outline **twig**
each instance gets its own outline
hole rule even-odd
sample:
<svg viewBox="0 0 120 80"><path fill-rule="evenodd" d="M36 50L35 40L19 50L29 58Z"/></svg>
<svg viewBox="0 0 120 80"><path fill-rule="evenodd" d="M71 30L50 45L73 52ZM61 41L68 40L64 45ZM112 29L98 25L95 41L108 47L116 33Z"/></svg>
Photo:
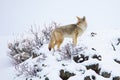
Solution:
<svg viewBox="0 0 120 80"><path fill-rule="evenodd" d="M116 49L114 45L113 44L112 42L111 44L112 46L114 51L116 51Z"/></svg>

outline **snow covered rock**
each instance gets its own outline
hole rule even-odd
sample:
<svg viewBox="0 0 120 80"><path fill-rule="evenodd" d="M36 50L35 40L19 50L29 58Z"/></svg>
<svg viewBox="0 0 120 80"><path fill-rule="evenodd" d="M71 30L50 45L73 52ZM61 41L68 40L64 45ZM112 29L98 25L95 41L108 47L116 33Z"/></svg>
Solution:
<svg viewBox="0 0 120 80"><path fill-rule="evenodd" d="M120 60L116 59L114 59L115 62L119 64L120 64Z"/></svg>
<svg viewBox="0 0 120 80"><path fill-rule="evenodd" d="M77 63L81 63L89 59L89 56L85 56L84 54L78 54L80 55L73 56L73 60Z"/></svg>
<svg viewBox="0 0 120 80"><path fill-rule="evenodd" d="M91 69L97 73L97 74L101 74L100 73L101 68L99 68L99 64L92 64L90 65L86 65L86 67L88 70Z"/></svg>
<svg viewBox="0 0 120 80"><path fill-rule="evenodd" d="M60 78L63 80L68 80L70 77L75 75L75 74L68 71L64 71L62 68L60 71Z"/></svg>
<svg viewBox="0 0 120 80"><path fill-rule="evenodd" d="M117 76L113 77L113 79L111 80L120 80L120 76Z"/></svg>
<svg viewBox="0 0 120 80"><path fill-rule="evenodd" d="M101 75L102 76L106 78L110 78L111 77L111 73L106 72L102 72Z"/></svg>

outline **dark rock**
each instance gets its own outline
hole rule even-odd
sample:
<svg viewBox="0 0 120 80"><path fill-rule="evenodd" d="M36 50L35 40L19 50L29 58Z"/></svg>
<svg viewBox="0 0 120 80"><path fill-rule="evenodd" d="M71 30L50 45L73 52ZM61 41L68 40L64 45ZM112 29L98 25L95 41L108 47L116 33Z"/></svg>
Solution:
<svg viewBox="0 0 120 80"><path fill-rule="evenodd" d="M119 64L120 64L120 60L116 59L114 59L115 62Z"/></svg>
<svg viewBox="0 0 120 80"><path fill-rule="evenodd" d="M66 64L62 64L62 66L69 66Z"/></svg>
<svg viewBox="0 0 120 80"><path fill-rule="evenodd" d="M85 80L96 80L96 78L93 74L92 76L87 76L83 79ZM91 78L92 78L93 79L91 79Z"/></svg>
<svg viewBox="0 0 120 80"><path fill-rule="evenodd" d="M96 37L94 36L98 34L97 33L91 32L91 37Z"/></svg>
<svg viewBox="0 0 120 80"><path fill-rule="evenodd" d="M111 80L120 80L120 76L117 76L113 77L113 79Z"/></svg>
<svg viewBox="0 0 120 80"><path fill-rule="evenodd" d="M118 38L118 42L117 45L119 45L120 43L120 38Z"/></svg>
<svg viewBox="0 0 120 80"><path fill-rule="evenodd" d="M64 71L63 69L61 70L60 71L60 77L62 80L66 80L72 76L76 75L73 73L71 73L67 71Z"/></svg>
<svg viewBox="0 0 120 80"><path fill-rule="evenodd" d="M47 78L46 76L45 80L49 80L48 76Z"/></svg>
<svg viewBox="0 0 120 80"><path fill-rule="evenodd" d="M87 65L86 68L88 69L92 69L93 70L98 74L100 74L100 70L102 69L99 68L99 64L94 64L90 65Z"/></svg>
<svg viewBox="0 0 120 80"><path fill-rule="evenodd" d="M87 76L83 79L86 80L91 80L90 76Z"/></svg>
<svg viewBox="0 0 120 80"><path fill-rule="evenodd" d="M106 78L110 78L111 74L111 73L106 72L102 72L101 75L102 76Z"/></svg>
<svg viewBox="0 0 120 80"><path fill-rule="evenodd" d="M94 48L90 48L95 51L97 50Z"/></svg>
<svg viewBox="0 0 120 80"><path fill-rule="evenodd" d="M77 61L81 58L79 56L75 56L74 58L73 56L73 60L77 63L79 62Z"/></svg>
<svg viewBox="0 0 120 80"><path fill-rule="evenodd" d="M92 57L93 59L97 59L97 60L101 61L102 59L101 55L97 55L95 53Z"/></svg>
<svg viewBox="0 0 120 80"><path fill-rule="evenodd" d="M81 63L88 60L89 58L89 56L86 56L82 54L80 54L78 55L73 57L73 60L77 63Z"/></svg>
<svg viewBox="0 0 120 80"><path fill-rule="evenodd" d="M92 79L95 80L96 80L96 78L93 74L92 76Z"/></svg>

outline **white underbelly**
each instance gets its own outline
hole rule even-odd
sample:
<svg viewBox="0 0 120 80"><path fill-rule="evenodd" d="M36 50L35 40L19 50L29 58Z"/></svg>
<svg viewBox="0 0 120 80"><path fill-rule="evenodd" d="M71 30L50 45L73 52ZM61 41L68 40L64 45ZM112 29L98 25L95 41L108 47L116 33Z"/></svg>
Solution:
<svg viewBox="0 0 120 80"><path fill-rule="evenodd" d="M74 35L69 35L65 34L64 37L68 38L72 38L73 36Z"/></svg>

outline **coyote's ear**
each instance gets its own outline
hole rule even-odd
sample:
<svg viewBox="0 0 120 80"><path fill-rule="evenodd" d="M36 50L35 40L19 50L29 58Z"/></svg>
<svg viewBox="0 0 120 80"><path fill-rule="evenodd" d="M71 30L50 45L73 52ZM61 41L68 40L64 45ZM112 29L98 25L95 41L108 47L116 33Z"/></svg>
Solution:
<svg viewBox="0 0 120 80"><path fill-rule="evenodd" d="M86 19L84 15L83 17L83 21L87 20Z"/></svg>
<svg viewBox="0 0 120 80"><path fill-rule="evenodd" d="M76 17L78 20L79 22L81 20L80 17L76 16Z"/></svg>

